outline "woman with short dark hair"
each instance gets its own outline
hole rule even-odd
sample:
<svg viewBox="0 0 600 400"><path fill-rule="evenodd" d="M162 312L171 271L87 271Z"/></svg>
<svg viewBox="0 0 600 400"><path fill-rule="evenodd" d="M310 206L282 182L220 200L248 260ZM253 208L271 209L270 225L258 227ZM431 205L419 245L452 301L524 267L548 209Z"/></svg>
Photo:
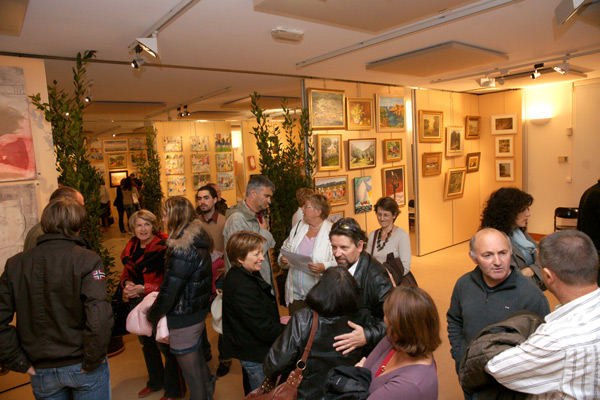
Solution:
<svg viewBox="0 0 600 400"><path fill-rule="evenodd" d="M438 382L436 366L433 356L433 352L441 343L439 332L440 325L438 312L432 298L422 289L408 286L399 286L389 292L384 304L384 317L387 327L387 334L374 349L362 366L371 371L372 379L369 389L370 395L368 400L438 400Z"/></svg>
<svg viewBox="0 0 600 400"><path fill-rule="evenodd" d="M224 352L230 357L239 359L242 366L248 377L250 391L259 387L265 379L263 368L263 360L272 344L284 328L280 321L279 311L275 296L271 292L271 286L264 281L260 273L261 265L264 259L263 250L264 238L258 233L247 231L240 231L233 234L229 239L226 245L227 254L232 266L225 276L223 288L223 326Z"/></svg>
<svg viewBox="0 0 600 400"><path fill-rule="evenodd" d="M211 241L189 200L184 197L176 196L167 199L163 206L163 221L170 238L166 242L167 247L164 278L155 301L146 314L149 322L157 324L161 317L166 315L169 334L170 350L175 356L190 390L190 399L201 399L212 398L214 382L204 358L201 346L202 341L201 336L205 326L205 319L208 313L212 279L212 265L209 250Z"/></svg>
<svg viewBox="0 0 600 400"><path fill-rule="evenodd" d="M367 250L378 262L383 263L387 260L390 253L396 258L400 258L404 271L404 275L409 273L411 265L411 248L409 235L405 230L395 225L394 223L400 212L397 202L392 197L381 197L375 205L374 208L380 228L372 232L369 236Z"/></svg>
<svg viewBox="0 0 600 400"><path fill-rule="evenodd" d="M321 399L324 395L324 385L327 372L333 367L343 365L353 366L363 355L363 347L346 354L336 351L333 345L335 336L353 331L348 324L349 320L359 325L363 325L368 318L368 313L361 309L359 290L358 285L350 273L344 267L331 267L324 272L322 277L308 293L306 300L309 307L301 310L295 314L272 346L264 361L264 367L265 375L274 382L279 375L286 375L296 368L296 362L301 358L313 324L313 309L319 315L313 344L307 360L302 381L298 389L298 400L305 399Z"/></svg>
<svg viewBox="0 0 600 400"><path fill-rule="evenodd" d="M520 270L522 274L530 278L541 290L546 290L541 273L541 268L537 262L537 243L527 232L527 224L530 213L529 208L533 202L533 196L517 188L508 187L499 189L491 194L482 213L481 228L493 228L505 233L509 237L512 247L511 264L516 270Z"/></svg>

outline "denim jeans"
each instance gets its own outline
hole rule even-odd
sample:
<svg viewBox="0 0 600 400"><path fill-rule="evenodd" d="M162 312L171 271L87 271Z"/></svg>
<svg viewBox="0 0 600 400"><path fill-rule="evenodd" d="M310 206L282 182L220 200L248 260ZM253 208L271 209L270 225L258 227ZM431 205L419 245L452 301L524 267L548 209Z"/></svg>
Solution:
<svg viewBox="0 0 600 400"><path fill-rule="evenodd" d="M250 386L250 391L254 390L261 386L266 377L263 371L263 364L249 361L240 360L241 365L243 369L247 372L248 377Z"/></svg>
<svg viewBox="0 0 600 400"><path fill-rule="evenodd" d="M72 398L74 400L111 400L111 392L108 358L93 371L89 372L81 372L82 364L80 363L64 367L40 369L36 369L36 374L31 376L31 385L35 399L68 400Z"/></svg>

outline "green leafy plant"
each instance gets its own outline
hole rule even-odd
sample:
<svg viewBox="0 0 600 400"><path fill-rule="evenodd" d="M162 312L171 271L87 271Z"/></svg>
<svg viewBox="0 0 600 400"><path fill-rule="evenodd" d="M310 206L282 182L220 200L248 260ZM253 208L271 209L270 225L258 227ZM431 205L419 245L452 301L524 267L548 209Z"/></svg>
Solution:
<svg viewBox="0 0 600 400"><path fill-rule="evenodd" d="M160 162L156 148L156 132L150 127L146 127L146 158L142 157L135 157L135 161L138 166L139 177L142 182L142 186L141 195L144 208L154 213L160 223L162 216L162 204L163 194L160 182Z"/></svg>
<svg viewBox="0 0 600 400"><path fill-rule="evenodd" d="M292 116L287 108L287 100L282 101L283 116L285 121L281 124L283 131L276 125L269 123L267 116L260 107L260 95L255 92L251 97L252 105L251 112L255 116L257 124L252 130L259 150L259 164L261 173L275 183L276 189L271 201L271 231L276 241L276 249L280 248L287 235L286 229L291 223L292 216L297 209L296 190L302 187L314 187L312 178L316 163L314 156L314 147L312 143L312 130L309 123L308 111L303 109L299 118Z"/></svg>
<svg viewBox="0 0 600 400"><path fill-rule="evenodd" d="M102 213L100 201L100 184L104 179L102 173L93 167L87 157L87 144L83 134L83 117L86 104L84 100L86 87L90 83L85 79L86 65L94 55L94 51L85 51L83 55L78 53L73 73L74 94L69 94L58 88L56 80L48 89L48 103L42 103L40 94L29 96L33 104L44 113L44 117L52 125L52 134L59 180L64 185L77 189L83 196L85 200L85 207L88 217L85 225L81 233L82 237L87 240L93 251L100 255L103 261L108 293L111 297L118 284L119 277L115 269L114 259L103 245L103 238L100 228L100 217Z"/></svg>

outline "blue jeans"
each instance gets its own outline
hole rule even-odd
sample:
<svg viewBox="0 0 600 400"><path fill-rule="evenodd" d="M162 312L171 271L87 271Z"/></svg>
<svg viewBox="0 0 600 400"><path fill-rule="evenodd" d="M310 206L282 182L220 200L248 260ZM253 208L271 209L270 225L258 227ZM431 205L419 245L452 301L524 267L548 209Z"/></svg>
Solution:
<svg viewBox="0 0 600 400"><path fill-rule="evenodd" d="M36 369L36 374L30 377L33 393L36 399L68 400L72 398L74 400L110 400L111 396L110 375L109 371L108 358L93 371L89 372L81 372L82 364L80 363L64 367L40 369Z"/></svg>
<svg viewBox="0 0 600 400"><path fill-rule="evenodd" d="M247 372L248 377L250 386L250 391L254 390L261 386L266 377L263 371L263 364L249 361L240 360L241 365L243 369Z"/></svg>

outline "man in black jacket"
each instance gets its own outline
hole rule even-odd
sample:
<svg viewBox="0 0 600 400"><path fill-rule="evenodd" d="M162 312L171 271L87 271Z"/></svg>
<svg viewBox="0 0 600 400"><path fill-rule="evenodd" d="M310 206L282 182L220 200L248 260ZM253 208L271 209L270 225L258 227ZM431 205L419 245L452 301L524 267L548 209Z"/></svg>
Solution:
<svg viewBox="0 0 600 400"><path fill-rule="evenodd" d="M339 266L347 269L357 282L360 289L362 307L369 310L372 317L372 323L363 327L350 321L349 325L354 331L335 337L334 347L345 354L349 353L359 347L365 346L368 354L386 334L386 327L384 322L383 303L388 292L393 286L384 267L366 252L367 237L365 232L360 227L357 221L352 218L344 218L333 225L329 235L334 255Z"/></svg>
<svg viewBox="0 0 600 400"><path fill-rule="evenodd" d="M8 369L31 375L31 386L36 398L65 397L75 394L75 398L100 399L110 399L110 377L106 353L113 322L112 309L107 299L105 275L101 258L87 247L86 243L78 234L85 221L86 215L84 208L77 201L70 198L60 197L50 202L43 211L41 223L44 234L38 240L38 245L30 250L16 255L7 260L5 271L0 278L0 363ZM17 318L17 326L9 325L15 314Z"/></svg>

